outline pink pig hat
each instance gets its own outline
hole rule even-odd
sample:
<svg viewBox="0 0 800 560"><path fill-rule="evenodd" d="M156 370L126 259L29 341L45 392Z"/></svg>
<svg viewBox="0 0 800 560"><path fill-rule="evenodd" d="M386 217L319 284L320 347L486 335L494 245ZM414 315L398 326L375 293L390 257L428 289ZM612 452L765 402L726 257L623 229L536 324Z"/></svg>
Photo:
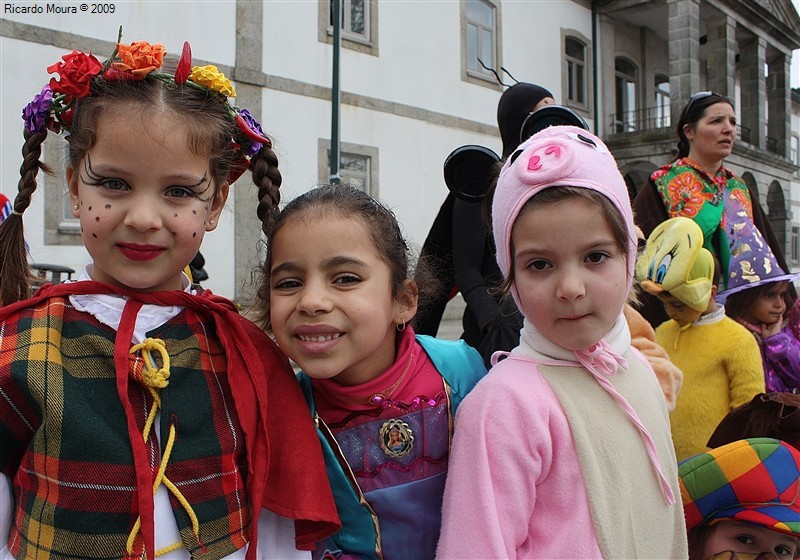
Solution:
<svg viewBox="0 0 800 560"><path fill-rule="evenodd" d="M521 209L528 200L542 190L553 186L569 186L592 189L609 198L624 218L628 232L628 252L627 256L628 290L632 286L637 249L637 241L632 210L625 182L617 167L615 160L606 146L599 138L582 128L571 126L552 126L534 135L521 145L504 164L499 177L492 204L493 235L497 251L496 258L500 269L506 278L509 273L511 264L510 241L512 228ZM512 284L512 293L519 306L519 298L515 288Z"/></svg>

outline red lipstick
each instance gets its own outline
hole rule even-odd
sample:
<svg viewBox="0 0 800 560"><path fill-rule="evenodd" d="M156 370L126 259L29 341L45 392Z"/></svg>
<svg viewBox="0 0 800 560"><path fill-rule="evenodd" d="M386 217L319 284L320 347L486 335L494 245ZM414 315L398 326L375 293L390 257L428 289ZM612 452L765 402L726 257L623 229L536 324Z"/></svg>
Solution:
<svg viewBox="0 0 800 560"><path fill-rule="evenodd" d="M147 261L155 258L165 251L165 248L161 246L133 244L129 243L119 243L117 246L122 254L128 259L136 261Z"/></svg>

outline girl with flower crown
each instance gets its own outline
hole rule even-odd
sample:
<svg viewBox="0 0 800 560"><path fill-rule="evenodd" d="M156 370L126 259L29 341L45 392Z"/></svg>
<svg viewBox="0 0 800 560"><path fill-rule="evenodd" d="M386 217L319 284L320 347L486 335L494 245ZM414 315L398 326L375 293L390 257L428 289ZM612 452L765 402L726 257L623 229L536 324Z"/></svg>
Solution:
<svg viewBox="0 0 800 560"><path fill-rule="evenodd" d="M250 114L227 101L236 94L230 82L213 66L193 67L187 42L174 74L161 70L166 48L159 44L120 44L106 64L87 53L73 51L47 70L56 75L24 110L24 160L12 214L0 227L0 420L0 558L238 558L282 558L309 555L299 552L337 529L339 524L314 428L289 363L263 331L239 315L233 302L191 285L183 270L196 254L206 233L215 229L231 185L248 166L259 191L259 217L268 221L278 203L281 178L271 143ZM40 160L41 146L50 132L68 131L69 155L66 171L72 214L80 220L82 240L93 260L75 282L43 287L30 298L22 219L36 188L37 171L49 171Z"/></svg>

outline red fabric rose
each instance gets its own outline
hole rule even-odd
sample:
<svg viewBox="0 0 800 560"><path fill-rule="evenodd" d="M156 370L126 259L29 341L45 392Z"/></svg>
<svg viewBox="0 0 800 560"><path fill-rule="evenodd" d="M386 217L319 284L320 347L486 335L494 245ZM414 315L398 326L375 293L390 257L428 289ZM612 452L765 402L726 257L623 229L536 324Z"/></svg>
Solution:
<svg viewBox="0 0 800 560"><path fill-rule="evenodd" d="M46 68L49 73L58 73L60 78L57 82L56 78L50 79L50 89L55 93L64 94L76 98L89 96L91 80L101 72L102 64L93 55L73 50L72 53L62 56L63 62L58 62Z"/></svg>

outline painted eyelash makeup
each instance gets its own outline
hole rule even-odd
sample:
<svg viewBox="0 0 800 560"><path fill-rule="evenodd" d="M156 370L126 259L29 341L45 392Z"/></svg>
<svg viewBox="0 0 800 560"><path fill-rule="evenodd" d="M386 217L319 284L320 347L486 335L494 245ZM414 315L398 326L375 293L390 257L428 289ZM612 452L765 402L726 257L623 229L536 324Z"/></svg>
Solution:
<svg viewBox="0 0 800 560"><path fill-rule="evenodd" d="M100 186L102 178L93 171L91 164L90 156L87 152L84 162L84 168L85 176L81 176L81 181L86 184L92 186Z"/></svg>
<svg viewBox="0 0 800 560"><path fill-rule="evenodd" d="M207 170L197 183L188 186L180 185L173 186L187 189L188 194L197 200L203 203L207 203L213 199L213 194L206 197L201 196L206 193L212 185L208 178ZM90 155L87 152L84 162L84 175L81 176L81 181L90 186L101 186L103 181L107 179L97 174L92 167ZM208 184L200 191L195 193L194 189L204 184Z"/></svg>
<svg viewBox="0 0 800 560"><path fill-rule="evenodd" d="M198 192L191 191L191 196L204 203L210 202L213 198L213 194L207 197L200 196L207 192L210 187L211 189L211 182L208 180L207 171L203 176L198 183L189 187L191 189L198 187L207 181L209 182L206 187L202 191Z"/></svg>

